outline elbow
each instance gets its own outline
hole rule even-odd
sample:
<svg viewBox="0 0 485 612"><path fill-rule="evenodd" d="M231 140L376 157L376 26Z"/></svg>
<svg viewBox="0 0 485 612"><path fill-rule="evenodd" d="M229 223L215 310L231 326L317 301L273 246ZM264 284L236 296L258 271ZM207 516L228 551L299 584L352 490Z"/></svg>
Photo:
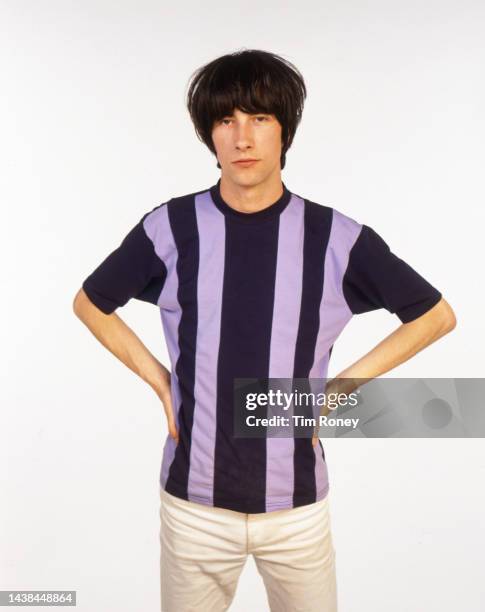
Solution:
<svg viewBox="0 0 485 612"><path fill-rule="evenodd" d="M448 333L455 329L457 325L457 319L454 311L447 301L443 297L439 303L440 328L443 335Z"/></svg>
<svg viewBox="0 0 485 612"><path fill-rule="evenodd" d="M74 297L72 304L72 309L75 315L78 316L79 310L79 300L80 290L79 290Z"/></svg>
<svg viewBox="0 0 485 612"><path fill-rule="evenodd" d="M447 319L445 327L445 333L448 333L455 329L457 322L456 316L453 310L452 309L450 315Z"/></svg>
<svg viewBox="0 0 485 612"><path fill-rule="evenodd" d="M419 317L416 321L421 322L429 328L435 339L447 334L453 330L457 324L457 318L452 308L444 298L441 298L431 309Z"/></svg>
<svg viewBox="0 0 485 612"><path fill-rule="evenodd" d="M86 294L81 287L74 297L72 304L72 309L74 313L78 318L82 318L83 307L87 298Z"/></svg>

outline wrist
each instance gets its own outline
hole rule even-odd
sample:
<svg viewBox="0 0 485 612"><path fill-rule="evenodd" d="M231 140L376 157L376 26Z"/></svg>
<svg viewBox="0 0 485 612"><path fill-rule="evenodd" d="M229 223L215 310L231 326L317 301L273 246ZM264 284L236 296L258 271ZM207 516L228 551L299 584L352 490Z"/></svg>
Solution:
<svg viewBox="0 0 485 612"><path fill-rule="evenodd" d="M170 373L161 363L157 362L158 366L153 369L144 379L160 398L162 398L167 395L170 395L171 391L170 377Z"/></svg>

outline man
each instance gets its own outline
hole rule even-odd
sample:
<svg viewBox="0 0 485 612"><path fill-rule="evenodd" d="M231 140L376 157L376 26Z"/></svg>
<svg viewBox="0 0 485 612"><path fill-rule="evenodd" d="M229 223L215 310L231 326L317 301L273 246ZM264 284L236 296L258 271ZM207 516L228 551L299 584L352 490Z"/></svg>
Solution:
<svg viewBox="0 0 485 612"><path fill-rule="evenodd" d="M246 50L220 57L199 69L193 76L186 100L198 136L216 156L222 173L216 185L191 194L175 197L145 213L120 244L85 280L73 303L76 314L105 346L152 387L162 401L169 426L160 474L161 514L161 591L163 612L220 611L229 609L246 556L252 553L266 588L271 611L337 611L335 562L328 503L328 474L323 446L316 437L244 438L233 435L234 378L326 378L332 345L353 315L383 308L399 316L401 326L333 380L370 379L387 372L453 329L456 317L440 292L393 253L377 232L334 209L310 201L289 191L280 176L300 118L306 93L303 77L291 63L265 51ZM169 373L114 311L133 297L159 306L172 368Z"/></svg>

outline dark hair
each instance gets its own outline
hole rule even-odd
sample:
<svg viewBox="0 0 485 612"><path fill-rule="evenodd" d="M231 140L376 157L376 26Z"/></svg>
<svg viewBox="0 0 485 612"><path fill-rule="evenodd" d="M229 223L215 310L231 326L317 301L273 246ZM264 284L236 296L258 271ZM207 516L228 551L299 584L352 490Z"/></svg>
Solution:
<svg viewBox="0 0 485 612"><path fill-rule="evenodd" d="M236 107L243 112L255 114L261 112L275 115L282 127L282 142L281 169L285 167L286 153L292 143L298 125L301 119L306 92L304 80L297 68L290 62L273 53L260 50L248 50L244 49L217 58L199 68L191 75L187 95L187 107L194 125L198 138L216 155L211 135L214 122L233 112Z"/></svg>

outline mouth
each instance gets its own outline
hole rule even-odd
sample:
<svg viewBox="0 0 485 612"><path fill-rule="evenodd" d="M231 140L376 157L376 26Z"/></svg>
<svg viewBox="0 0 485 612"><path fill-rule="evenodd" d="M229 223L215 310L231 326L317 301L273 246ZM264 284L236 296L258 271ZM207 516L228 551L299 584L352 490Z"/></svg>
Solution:
<svg viewBox="0 0 485 612"><path fill-rule="evenodd" d="M238 160L234 162L231 162L235 165L242 167L247 167L252 165L258 162L260 160L254 159L245 159L243 160Z"/></svg>

